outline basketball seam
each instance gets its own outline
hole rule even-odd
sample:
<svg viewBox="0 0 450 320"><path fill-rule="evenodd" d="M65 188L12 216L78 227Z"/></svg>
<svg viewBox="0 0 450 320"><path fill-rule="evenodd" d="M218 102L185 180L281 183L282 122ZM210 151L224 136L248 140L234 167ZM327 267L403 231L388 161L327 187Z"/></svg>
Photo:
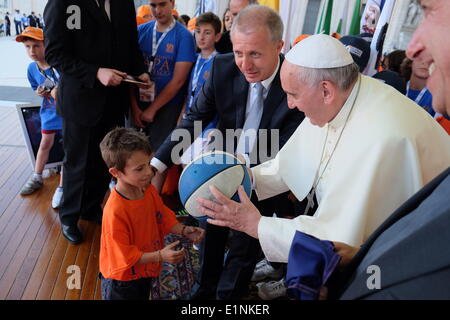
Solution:
<svg viewBox="0 0 450 320"><path fill-rule="evenodd" d="M202 185L221 173L226 170L231 169L237 166L239 166L242 164L236 164L229 167L225 168L220 171L215 173L215 174L210 176L207 181L203 181L203 183L198 186L187 198L184 204L182 205L184 206L185 204L190 198L195 191ZM245 174L244 172L244 176L245 178Z"/></svg>

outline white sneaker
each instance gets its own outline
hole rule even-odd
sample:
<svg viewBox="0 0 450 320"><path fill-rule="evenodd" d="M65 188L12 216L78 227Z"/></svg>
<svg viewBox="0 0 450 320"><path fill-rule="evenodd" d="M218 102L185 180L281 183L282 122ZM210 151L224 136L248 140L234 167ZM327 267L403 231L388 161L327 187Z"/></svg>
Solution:
<svg viewBox="0 0 450 320"><path fill-rule="evenodd" d="M261 281L267 278L269 278L277 280L283 277L283 268L275 269L269 264L266 259L266 264L261 264L259 268L255 268L254 272L252 276L251 281L255 282L257 281Z"/></svg>
<svg viewBox="0 0 450 320"><path fill-rule="evenodd" d="M35 175L33 175L22 188L20 192L21 195L29 195L42 188L43 184L42 178L38 177Z"/></svg>
<svg viewBox="0 0 450 320"><path fill-rule="evenodd" d="M55 191L55 192L52 199L52 208L55 209L59 209L61 205L63 196L63 189L62 187L58 187Z"/></svg>
<svg viewBox="0 0 450 320"><path fill-rule="evenodd" d="M268 262L266 258L263 259L256 264L255 269L256 270L260 268L264 265L268 264Z"/></svg>
<svg viewBox="0 0 450 320"><path fill-rule="evenodd" d="M280 281L261 282L256 285L258 289L258 295L261 299L266 300L273 300L281 297L285 297L286 295L286 288L284 283L284 279L278 280Z"/></svg>

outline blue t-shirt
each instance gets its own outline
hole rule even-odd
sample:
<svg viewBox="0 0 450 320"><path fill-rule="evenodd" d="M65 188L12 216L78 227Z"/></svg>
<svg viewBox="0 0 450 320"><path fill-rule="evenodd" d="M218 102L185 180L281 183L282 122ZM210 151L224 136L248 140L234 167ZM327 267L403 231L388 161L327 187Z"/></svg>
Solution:
<svg viewBox="0 0 450 320"><path fill-rule="evenodd" d="M436 112L433 110L432 105L432 96L431 92L427 89L423 95L420 100L416 103L426 110L432 117L434 117ZM408 98L412 99L410 100L416 101L421 91L422 90L417 90L409 89L407 93Z"/></svg>
<svg viewBox="0 0 450 320"><path fill-rule="evenodd" d="M62 130L62 120L56 113L56 107L55 100L50 97L44 97L40 108L41 126L41 130ZM38 86L43 85L47 81L52 81L57 82L59 77L57 73L53 72L52 68L47 69L42 71L49 77L47 79L39 70L37 63L35 61L29 65L27 74L29 82L34 91L37 91Z"/></svg>
<svg viewBox="0 0 450 320"><path fill-rule="evenodd" d="M155 58L153 68L150 75L155 84L155 95L158 96L169 82L172 80L176 62L188 62L195 63L196 59L195 54L195 43L194 38L188 30L179 23L177 21L175 26L166 36L158 47ZM144 57L144 61L148 68L150 64L152 54L153 38L153 31L156 21L153 20L138 27L138 40L140 49ZM168 104L170 105L181 104L185 96L185 90L180 90ZM163 33L157 31L156 36L157 43Z"/></svg>
<svg viewBox="0 0 450 320"><path fill-rule="evenodd" d="M208 78L210 74L214 59L215 58L209 59L200 58L198 61L199 54L197 54L197 61L192 70L190 77L189 87L188 92L188 96L186 101L186 105L185 112L187 114L197 97L202 87ZM197 67L197 63L201 68L196 87L195 86L194 91L192 87L194 78L194 73ZM214 120L204 129L204 133L209 129L216 128L218 121L217 115Z"/></svg>
<svg viewBox="0 0 450 320"><path fill-rule="evenodd" d="M28 26L29 25L28 20L28 18L27 17L23 17L22 16L21 21L24 26Z"/></svg>

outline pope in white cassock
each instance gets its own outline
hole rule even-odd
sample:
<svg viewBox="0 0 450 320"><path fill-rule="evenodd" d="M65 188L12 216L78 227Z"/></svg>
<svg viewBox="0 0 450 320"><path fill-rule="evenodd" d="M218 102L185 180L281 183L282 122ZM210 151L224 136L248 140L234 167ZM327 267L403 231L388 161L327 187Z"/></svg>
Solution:
<svg viewBox="0 0 450 320"><path fill-rule="evenodd" d="M274 159L251 169L254 188L260 201L291 190L299 200L317 198L318 206L314 216L302 215L292 220L261 216L242 190L239 192L241 203L226 199L215 186L210 189L218 201L198 199L201 210L210 217L209 223L233 228L258 238L267 259L274 262L287 262L290 248L296 229L323 240L342 242L352 246L360 246L377 227L399 206L450 165L450 138L446 133L427 112L389 86L371 78L361 75L347 50L338 40L326 35L314 35L302 41L287 54L281 73L282 85L287 94L289 107L303 111L307 117Z"/></svg>

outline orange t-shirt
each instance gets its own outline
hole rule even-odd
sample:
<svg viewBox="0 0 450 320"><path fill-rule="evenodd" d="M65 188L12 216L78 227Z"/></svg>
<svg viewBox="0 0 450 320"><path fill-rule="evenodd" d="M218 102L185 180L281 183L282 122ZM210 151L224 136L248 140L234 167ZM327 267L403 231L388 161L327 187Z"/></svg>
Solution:
<svg viewBox="0 0 450 320"><path fill-rule="evenodd" d="M155 188L151 184L146 191L143 198L138 200L125 200L114 188L104 208L103 213L100 254L100 271L105 278L123 281L135 280L140 278L157 277L161 269L161 264L156 263L136 265L143 253L156 251L164 248L164 238L178 222L173 212L164 205Z"/></svg>
<svg viewBox="0 0 450 320"><path fill-rule="evenodd" d="M450 121L446 119L442 116L437 117L436 119L440 125L444 128L449 135L450 135Z"/></svg>

